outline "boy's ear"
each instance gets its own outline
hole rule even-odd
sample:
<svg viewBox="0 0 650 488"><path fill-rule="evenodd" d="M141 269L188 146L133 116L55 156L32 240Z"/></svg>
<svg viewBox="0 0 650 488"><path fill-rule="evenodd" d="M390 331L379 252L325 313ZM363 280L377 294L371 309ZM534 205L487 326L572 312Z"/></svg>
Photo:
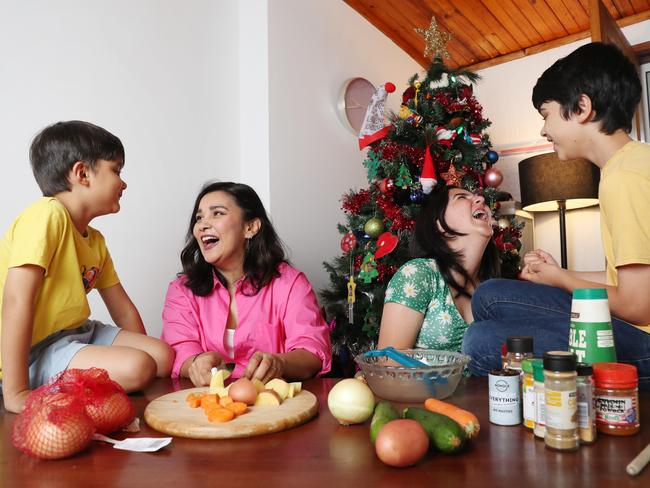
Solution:
<svg viewBox="0 0 650 488"><path fill-rule="evenodd" d="M246 238L251 238L255 236L259 231L261 227L261 222L259 218L256 218L246 223Z"/></svg>
<svg viewBox="0 0 650 488"><path fill-rule="evenodd" d="M584 93L580 95L578 102L578 107L579 111L575 114L577 121L581 123L590 122L596 114L594 113L593 109L592 102L589 96Z"/></svg>
<svg viewBox="0 0 650 488"><path fill-rule="evenodd" d="M83 185L88 185L90 169L84 161L76 161L70 171L69 177L72 183L75 183Z"/></svg>

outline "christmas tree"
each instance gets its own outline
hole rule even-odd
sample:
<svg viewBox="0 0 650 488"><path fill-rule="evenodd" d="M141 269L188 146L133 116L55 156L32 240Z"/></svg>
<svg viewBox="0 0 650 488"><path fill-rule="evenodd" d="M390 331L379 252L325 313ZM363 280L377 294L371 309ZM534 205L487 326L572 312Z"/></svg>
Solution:
<svg viewBox="0 0 650 488"><path fill-rule="evenodd" d="M342 255L323 265L330 275L330 286L320 294L328 316L335 319L332 335L334 353L338 358L339 374L348 374L352 356L373 347L377 340L386 287L392 276L402 264L411 258L408 251L410 234L424 197L437 184L455 185L483 195L494 214L500 201L511 197L497 189L504 177L496 166L498 154L492 150L488 134L483 131L491 124L482 114L482 107L473 95L473 83L479 79L478 75L469 71L449 69L437 54L423 79L417 74L410 79L402 97L400 113L391 115L389 125L384 126L383 104L387 95L395 89L391 82L379 87L369 107L359 139L361 147L368 147L365 164L369 187L350 191L341 199L347 222L339 225ZM503 277L514 277L518 271L521 227L512 217L500 217L493 236L500 253Z"/></svg>

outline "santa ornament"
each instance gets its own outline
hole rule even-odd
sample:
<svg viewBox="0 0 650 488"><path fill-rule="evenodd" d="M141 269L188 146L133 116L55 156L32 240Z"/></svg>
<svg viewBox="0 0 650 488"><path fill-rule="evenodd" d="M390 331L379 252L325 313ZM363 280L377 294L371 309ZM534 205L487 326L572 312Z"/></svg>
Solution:
<svg viewBox="0 0 650 488"><path fill-rule="evenodd" d="M423 168L419 180L422 187L422 192L428 195L433 189L437 185L437 180L435 172L435 169L430 151L430 147L426 146L425 155Z"/></svg>
<svg viewBox="0 0 650 488"><path fill-rule="evenodd" d="M367 109L364 120L359 133L359 147L362 149L374 142L381 139L387 135L391 126L385 126L384 108L387 95L395 91L395 84L388 82L377 88Z"/></svg>

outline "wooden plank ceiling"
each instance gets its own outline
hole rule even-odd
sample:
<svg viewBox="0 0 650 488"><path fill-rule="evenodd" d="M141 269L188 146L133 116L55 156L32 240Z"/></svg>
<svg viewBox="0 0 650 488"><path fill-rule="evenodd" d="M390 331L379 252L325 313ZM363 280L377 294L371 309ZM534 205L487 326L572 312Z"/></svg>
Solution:
<svg viewBox="0 0 650 488"><path fill-rule="evenodd" d="M450 33L454 37L445 45L450 57L444 60L452 68L463 67L474 71L589 37L589 0L343 0L369 21L424 67L428 67L431 58L424 56L424 38L415 32L415 28L427 29L434 15L440 31ZM650 0L603 0L604 4L621 28L650 18Z"/></svg>

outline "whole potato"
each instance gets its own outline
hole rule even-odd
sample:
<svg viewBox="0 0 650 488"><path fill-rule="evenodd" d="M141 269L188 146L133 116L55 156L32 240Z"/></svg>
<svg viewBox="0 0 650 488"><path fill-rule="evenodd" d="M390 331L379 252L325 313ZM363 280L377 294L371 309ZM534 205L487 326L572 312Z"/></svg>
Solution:
<svg viewBox="0 0 650 488"><path fill-rule="evenodd" d="M418 462L427 452L429 445L429 437L423 428L417 421L409 419L397 419L387 423L382 427L377 436L375 444L376 453L380 460L386 464L396 467L404 467L412 465Z"/></svg>

